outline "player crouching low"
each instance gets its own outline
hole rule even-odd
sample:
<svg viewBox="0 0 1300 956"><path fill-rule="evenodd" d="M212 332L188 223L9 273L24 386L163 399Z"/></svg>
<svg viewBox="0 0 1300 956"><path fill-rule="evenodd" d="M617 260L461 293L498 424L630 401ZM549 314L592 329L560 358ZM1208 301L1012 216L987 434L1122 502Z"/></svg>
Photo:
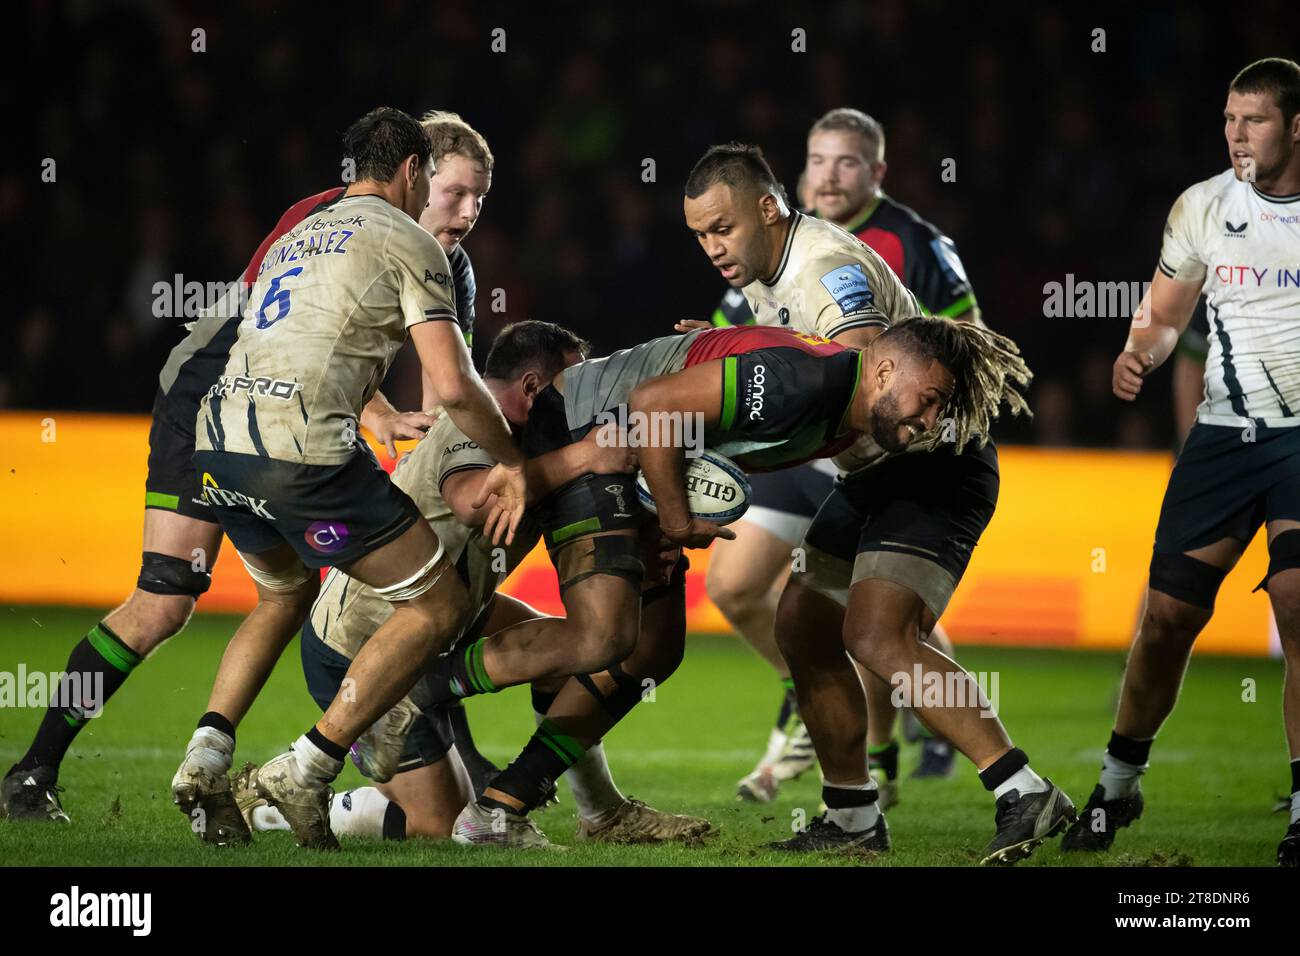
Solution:
<svg viewBox="0 0 1300 956"><path fill-rule="evenodd" d="M493 823L522 832L531 827L526 814L542 805L548 784L564 774L642 701L647 680L661 688L677 669L685 650L685 569L678 556L682 547L701 547L731 532L689 508L683 441L639 444L638 461L659 516L656 523L639 505L635 481L586 480L566 486L538 509L569 617L563 621L526 622L441 659L410 695L422 708L518 684L570 675L535 736L458 819L453 836L461 842L497 843ZM880 337L870 351L886 369L904 369L886 397L866 355L816 336L763 327L737 327L661 338L567 369L539 399L522 444L530 457L578 442L625 410L633 439L637 423L697 420L699 446L730 457L745 471L774 470L843 451L863 434L912 428L904 442L931 429L952 391L952 375L939 363L912 363L907 343L950 324L941 320L917 319ZM605 632L576 622L616 608Z"/></svg>
<svg viewBox="0 0 1300 956"><path fill-rule="evenodd" d="M544 616L522 603L495 590L537 542L539 534L527 517L510 546L497 550L482 529L490 509L473 507L494 460L444 416L395 470L393 482L410 495L440 540L471 598L458 617L459 648L514 624ZM421 714L406 697L351 747L355 764L378 785L354 789L331 799L329 825L334 834L388 839L449 837L456 817L473 797L454 739L447 707ZM324 711L337 697L348 697L347 669L366 641L394 613L391 605L370 588L334 568L327 577L302 634L302 659L308 690ZM484 382L512 426L525 425L535 398L561 369L585 357L589 345L558 325L529 320L511 325L499 335L486 361ZM579 839L614 842L649 842L693 836L709 826L706 822L659 812L623 796L614 784L601 747L596 746L568 774L579 814ZM529 462L529 487L540 495L587 473L606 474L632 471L635 459L627 448L600 446L594 432L588 439ZM290 829L288 821L256 791L254 766L248 765L234 780L235 799L252 830ZM503 844L545 846L545 837L534 827L522 836L500 826ZM543 714L556 690L540 683L533 688L535 707Z"/></svg>

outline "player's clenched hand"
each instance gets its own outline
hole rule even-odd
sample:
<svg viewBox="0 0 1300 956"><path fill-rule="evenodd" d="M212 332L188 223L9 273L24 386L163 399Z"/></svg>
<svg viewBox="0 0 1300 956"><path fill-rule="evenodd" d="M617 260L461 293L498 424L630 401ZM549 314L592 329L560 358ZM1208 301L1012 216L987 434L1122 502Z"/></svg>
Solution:
<svg viewBox="0 0 1300 956"><path fill-rule="evenodd" d="M607 474L634 473L637 468L637 458L635 449L629 446L625 429L602 428L591 429L582 441L585 470L590 473L600 475Z"/></svg>
<svg viewBox="0 0 1300 956"><path fill-rule="evenodd" d="M1149 351L1129 350L1120 354L1114 363L1113 374L1113 392L1118 398L1129 401L1135 400L1142 386L1142 379L1155 367L1154 357Z"/></svg>
<svg viewBox="0 0 1300 956"><path fill-rule="evenodd" d="M371 422L366 423L378 441L384 445L390 458L397 459L396 440L420 439L437 420L437 416L422 411L394 412L377 415Z"/></svg>
<svg viewBox="0 0 1300 956"><path fill-rule="evenodd" d="M512 544L516 530L524 513L527 497L527 487L523 466L511 467L498 463L489 472L485 478L478 497L473 504L475 508L482 508L493 494L497 499L484 526L484 533L495 546L501 544L503 536L505 545Z"/></svg>
<svg viewBox="0 0 1300 956"><path fill-rule="evenodd" d="M694 517L685 528L671 529L661 529L665 537L675 545L685 548L703 549L708 547L716 539L734 540L736 536L733 530L709 521Z"/></svg>
<svg viewBox="0 0 1300 956"><path fill-rule="evenodd" d="M711 322L706 320L684 319L677 322L674 326L676 332L683 333L699 329L708 329L713 327Z"/></svg>

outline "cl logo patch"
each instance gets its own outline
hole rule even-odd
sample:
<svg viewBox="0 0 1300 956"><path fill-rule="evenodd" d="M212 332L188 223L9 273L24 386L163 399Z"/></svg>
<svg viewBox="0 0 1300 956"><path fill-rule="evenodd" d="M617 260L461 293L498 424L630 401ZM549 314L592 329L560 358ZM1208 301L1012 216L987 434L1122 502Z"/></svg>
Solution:
<svg viewBox="0 0 1300 956"><path fill-rule="evenodd" d="M327 554L336 553L346 545L349 534L346 525L340 522L328 521L318 521L310 525L304 535L306 541L314 550Z"/></svg>

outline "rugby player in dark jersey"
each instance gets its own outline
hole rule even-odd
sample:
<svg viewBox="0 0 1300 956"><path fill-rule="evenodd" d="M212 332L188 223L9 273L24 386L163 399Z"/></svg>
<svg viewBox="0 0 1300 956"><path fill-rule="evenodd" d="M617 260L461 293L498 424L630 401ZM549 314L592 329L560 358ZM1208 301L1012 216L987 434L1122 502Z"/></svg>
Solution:
<svg viewBox="0 0 1300 956"><path fill-rule="evenodd" d="M1028 411L1021 390L1032 376L1014 343L971 322L935 321L968 334L979 372L969 386L979 401L946 409L939 437L899 454L866 436L836 462L845 474L818 510L795 556L777 611L775 629L822 772L825 813L776 849L802 851L868 846L877 840L879 787L868 771L866 744L868 713L856 664L890 684L929 727L948 738L974 764L996 803L996 833L981 858L984 863L1015 862L1065 826L1076 813L1067 794L1036 772L989 708L973 678L951 658L922 641L946 608L995 509L1000 484L996 450L987 435L1003 401L1017 414ZM869 348L879 335L909 323L918 301L878 253L840 228L788 209L779 183L757 147L736 143L711 147L687 176L683 217L711 263L730 285L740 288L759 321L772 314L791 328L815 331L851 348ZM951 688L936 705L921 687Z"/></svg>
<svg viewBox="0 0 1300 956"><path fill-rule="evenodd" d="M96 713L147 655L185 626L199 597L208 590L222 540L222 531L203 496L192 460L198 403L225 368L242 314L243 300L272 241L344 194L341 185L304 198L287 209L259 245L232 292L202 312L170 354L162 370L153 411L145 492L142 568L134 591L121 606L108 614L72 649L66 672L103 674L104 700L94 701ZM468 345L473 340L475 280L473 270L462 243L477 220L490 180L492 157L480 135L452 113L429 113L422 122L434 148L438 168L431 184L431 199L419 222L445 248L452 271L458 320ZM26 754L6 775L0 798L0 813L15 819L69 820L59 801L58 771L66 752L88 718L81 707L49 707ZM434 420L422 412L400 413L378 392L362 412L361 423L396 458L395 441L420 437Z"/></svg>
<svg viewBox="0 0 1300 956"><path fill-rule="evenodd" d="M709 559L707 593L730 623L777 671L784 688L767 749L753 770L738 783L738 797L765 802L774 798L781 782L795 778L816 764L812 744L798 711L788 667L775 643L774 624L778 599L788 574L792 549L798 547L817 510L830 492L836 468L827 460L754 478L752 507L733 527L737 540L718 543ZM871 117L855 109L843 108L830 111L815 122L808 135L806 163L800 179L800 202L812 215L839 225L878 253L916 297L923 313L965 321L979 321L974 295L952 241L931 224L881 190L886 169L883 128ZM873 772L880 780L882 807L896 799L899 746L894 734L895 714L888 686L864 671L869 712L868 753ZM918 724L924 742L915 776L946 776L951 772L954 752L950 745ZM754 316L740 289L729 289L712 316L712 325L752 324ZM927 640L952 657L952 646L938 623Z"/></svg>
<svg viewBox="0 0 1300 956"><path fill-rule="evenodd" d="M569 617L526 623L478 641L439 662L413 695L423 708L525 682L573 675L546 709L546 719L520 755L459 818L453 835L466 843L535 846L547 843L525 815L542 801L551 784L639 702L646 687L671 677L684 651L684 563L678 559L679 547L702 547L730 531L685 514L681 442L651 442L636 449L659 509L657 523L646 520L631 479L588 477L571 484L542 502L539 515ZM812 335L758 327L693 332L658 340L565 370L535 404L524 441L527 455L539 454L583 438L608 413L625 406L630 423L640 416L701 417L701 445L716 449L750 472L772 470L838 452L866 432L886 447L900 449L933 429L938 412L958 393L966 395L968 348L962 327L929 319L906 324L861 353ZM647 573L647 558L666 552L656 571ZM880 849L889 843L883 825L876 830ZM756 375L772 387L754 389Z"/></svg>

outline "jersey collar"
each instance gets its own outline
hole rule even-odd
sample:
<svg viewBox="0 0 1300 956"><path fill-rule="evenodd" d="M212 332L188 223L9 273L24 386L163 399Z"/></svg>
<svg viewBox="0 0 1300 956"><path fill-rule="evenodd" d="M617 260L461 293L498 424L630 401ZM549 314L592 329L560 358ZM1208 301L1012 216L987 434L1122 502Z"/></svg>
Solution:
<svg viewBox="0 0 1300 956"><path fill-rule="evenodd" d="M770 280L758 280L766 287L772 287L778 283L790 258L797 228L804 217L803 213L796 210L791 212L791 220L780 261L777 270Z"/></svg>
<svg viewBox="0 0 1300 956"><path fill-rule="evenodd" d="M1283 204L1287 204L1300 201L1300 193L1293 194L1288 196L1276 196L1262 192L1254 183L1250 183L1251 188L1258 197L1270 203Z"/></svg>

